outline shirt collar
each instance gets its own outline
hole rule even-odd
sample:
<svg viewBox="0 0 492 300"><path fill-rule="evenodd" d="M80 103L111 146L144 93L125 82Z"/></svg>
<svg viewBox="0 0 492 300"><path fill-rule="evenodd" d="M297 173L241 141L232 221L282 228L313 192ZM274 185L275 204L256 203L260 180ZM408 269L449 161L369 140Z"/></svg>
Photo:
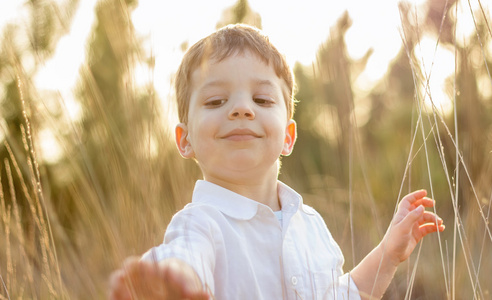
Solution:
<svg viewBox="0 0 492 300"><path fill-rule="evenodd" d="M243 220L249 220L255 216L260 206L266 208L268 207L258 202L238 194L213 183L203 180L198 180L195 185L192 203L202 203L212 206L223 213L233 218ZM294 213L299 209L301 209L308 214L312 214L311 210L305 211L302 201L302 197L296 192L282 182L278 181L278 193L282 207L282 212Z"/></svg>

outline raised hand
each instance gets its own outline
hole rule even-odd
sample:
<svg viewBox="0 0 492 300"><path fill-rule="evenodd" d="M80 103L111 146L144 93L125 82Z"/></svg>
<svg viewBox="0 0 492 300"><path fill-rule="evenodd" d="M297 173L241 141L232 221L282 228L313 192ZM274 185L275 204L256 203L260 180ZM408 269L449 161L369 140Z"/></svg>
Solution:
<svg viewBox="0 0 492 300"><path fill-rule="evenodd" d="M204 300L209 299L208 293L205 292L199 278L193 269L187 264L177 259L170 259L162 261L158 263L153 262L143 261L136 257L130 257L125 262L122 268L116 271L111 275L109 291L109 299L116 300L150 299L154 300L175 299Z"/></svg>
<svg viewBox="0 0 492 300"><path fill-rule="evenodd" d="M406 195L399 204L398 209L382 242L385 254L390 261L396 265L408 258L420 240L429 233L440 231L441 233L445 228L442 219L434 213L429 211L425 211L425 208L434 207L436 201L426 197L427 193L425 190L419 190Z"/></svg>

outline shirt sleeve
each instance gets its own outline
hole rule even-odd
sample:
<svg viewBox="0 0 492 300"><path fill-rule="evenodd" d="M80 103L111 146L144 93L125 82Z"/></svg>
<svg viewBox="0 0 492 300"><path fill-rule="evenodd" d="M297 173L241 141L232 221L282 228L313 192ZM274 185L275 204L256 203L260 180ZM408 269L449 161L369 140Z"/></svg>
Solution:
<svg viewBox="0 0 492 300"><path fill-rule="evenodd" d="M360 300L360 295L357 287L355 283L350 275L350 273L346 273L339 277L338 293L338 297L337 299Z"/></svg>
<svg viewBox="0 0 492 300"><path fill-rule="evenodd" d="M158 246L152 248L142 256L142 260L159 262L168 258L177 258L189 264L197 273L205 287L213 293L214 287L213 271L215 266L215 253L213 245L213 229L214 225L203 213L199 213L200 210L196 208L188 208L177 213L172 219L166 230L163 243Z"/></svg>

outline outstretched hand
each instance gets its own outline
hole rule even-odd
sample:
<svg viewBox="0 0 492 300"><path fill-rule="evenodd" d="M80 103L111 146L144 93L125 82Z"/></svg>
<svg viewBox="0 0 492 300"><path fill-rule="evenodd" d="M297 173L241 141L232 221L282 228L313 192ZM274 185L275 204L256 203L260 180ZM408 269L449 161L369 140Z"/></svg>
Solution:
<svg viewBox="0 0 492 300"><path fill-rule="evenodd" d="M125 262L122 268L114 272L111 276L109 290L109 299L114 300L151 299L155 300L174 299L204 300L209 299L208 294L204 291L200 280L194 270L187 264L177 259L170 259L162 261L158 263L154 262L143 261L136 257L130 257Z"/></svg>
<svg viewBox="0 0 492 300"><path fill-rule="evenodd" d="M443 221L439 216L434 213L429 211L425 211L425 208L434 207L436 201L426 197L427 193L425 190L419 190L406 195L399 204L397 212L393 218L389 229L383 239L382 244L385 249L385 255L395 266L404 261L408 258L420 240L428 234L437 231L442 232L445 228Z"/></svg>

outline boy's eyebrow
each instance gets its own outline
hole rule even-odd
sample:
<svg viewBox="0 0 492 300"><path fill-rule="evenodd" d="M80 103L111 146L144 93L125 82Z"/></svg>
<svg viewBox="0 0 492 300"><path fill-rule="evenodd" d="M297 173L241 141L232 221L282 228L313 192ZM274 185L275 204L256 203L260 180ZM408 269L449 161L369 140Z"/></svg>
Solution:
<svg viewBox="0 0 492 300"><path fill-rule="evenodd" d="M222 87L227 85L228 83L226 81L220 80L212 80L203 84L199 89L201 90L212 87Z"/></svg>
<svg viewBox="0 0 492 300"><path fill-rule="evenodd" d="M201 90L212 87L221 87L225 86L229 84L227 81L221 80L212 80L210 81L205 83L200 87L200 91ZM264 85L271 86L271 87L275 86L273 82L271 80L265 79L255 79L251 82L255 85Z"/></svg>
<svg viewBox="0 0 492 300"><path fill-rule="evenodd" d="M256 79L258 80L254 80L254 84L259 85L263 85L274 86L274 85L271 80L265 79L266 80Z"/></svg>

